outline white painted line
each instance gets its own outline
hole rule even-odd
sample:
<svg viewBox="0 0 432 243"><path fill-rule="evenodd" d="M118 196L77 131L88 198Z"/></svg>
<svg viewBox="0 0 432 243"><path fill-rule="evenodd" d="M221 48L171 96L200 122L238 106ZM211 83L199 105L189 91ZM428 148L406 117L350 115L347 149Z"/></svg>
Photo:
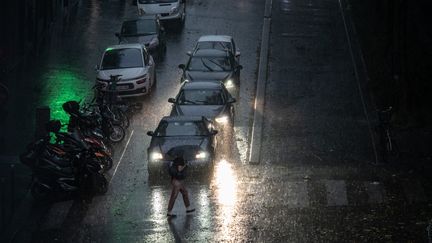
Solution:
<svg viewBox="0 0 432 243"><path fill-rule="evenodd" d="M115 169L110 180L110 184L113 179L117 171L119 166L121 163L128 146L132 137L134 133L134 130L132 130L128 140L119 159L119 160Z"/></svg>
<svg viewBox="0 0 432 243"><path fill-rule="evenodd" d="M268 60L269 42L270 30L271 18L269 17L271 14L271 10L272 0L266 0L265 10L265 14L263 24L262 35L261 40L260 57L258 71L258 76L257 80L254 107L254 114L251 137L249 153L249 163L256 164L260 163L261 144L262 136L263 119L264 115L265 93L266 84L267 78Z"/></svg>
<svg viewBox="0 0 432 243"><path fill-rule="evenodd" d="M381 183L377 182L364 182L364 184L363 184L368 196L368 203L373 204L379 204L383 203L386 199L385 191L383 186Z"/></svg>
<svg viewBox="0 0 432 243"><path fill-rule="evenodd" d="M356 75L357 84L363 108L363 111L368 124L368 128L370 135L372 145L375 158L375 163L378 164L379 162L378 154L377 150L377 146L374 135L372 127L367 109L363 92L360 81L359 71L358 70L355 59L352 44L352 39L350 35L348 30L348 26L346 22L345 14L343 8L343 6L341 0L338 0L342 18L344 25L347 41L354 69L355 77ZM364 63L363 55L361 53L361 57L364 70L366 67ZM351 26L355 26L354 25L351 18L350 20ZM367 73L365 69L364 72Z"/></svg>
<svg viewBox="0 0 432 243"><path fill-rule="evenodd" d="M287 203L288 208L302 208L309 207L309 203L310 201L308 193L307 182L300 181L298 182L290 182L286 185L282 185L288 190L287 193L287 198L283 198Z"/></svg>
<svg viewBox="0 0 432 243"><path fill-rule="evenodd" d="M341 180L327 180L326 179L325 184L327 195L327 205L330 206L341 206L348 205L347 195L346 190L346 185L345 181Z"/></svg>

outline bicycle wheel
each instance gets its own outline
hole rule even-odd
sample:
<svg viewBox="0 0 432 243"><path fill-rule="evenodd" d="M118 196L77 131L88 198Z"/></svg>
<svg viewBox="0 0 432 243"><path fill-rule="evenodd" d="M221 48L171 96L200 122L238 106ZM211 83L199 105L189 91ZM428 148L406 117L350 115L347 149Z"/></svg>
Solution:
<svg viewBox="0 0 432 243"><path fill-rule="evenodd" d="M2 106L6 104L9 98L9 92L6 86L5 85L0 83L0 106Z"/></svg>

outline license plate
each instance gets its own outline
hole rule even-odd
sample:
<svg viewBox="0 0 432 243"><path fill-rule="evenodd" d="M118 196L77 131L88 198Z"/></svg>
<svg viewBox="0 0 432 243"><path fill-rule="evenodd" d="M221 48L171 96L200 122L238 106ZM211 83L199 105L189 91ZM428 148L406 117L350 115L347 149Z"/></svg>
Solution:
<svg viewBox="0 0 432 243"><path fill-rule="evenodd" d="M117 86L117 89L120 90L125 90L129 89L129 86Z"/></svg>

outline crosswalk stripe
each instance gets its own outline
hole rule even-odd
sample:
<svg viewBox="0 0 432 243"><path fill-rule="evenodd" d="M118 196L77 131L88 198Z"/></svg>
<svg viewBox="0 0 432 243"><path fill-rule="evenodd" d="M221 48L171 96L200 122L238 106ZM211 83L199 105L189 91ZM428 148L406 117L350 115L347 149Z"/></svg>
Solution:
<svg viewBox="0 0 432 243"><path fill-rule="evenodd" d="M363 184L368 195L368 203L373 204L378 204L383 203L386 199L384 188L382 184L378 182L364 182L364 184Z"/></svg>
<svg viewBox="0 0 432 243"><path fill-rule="evenodd" d="M293 208L299 208L308 207L310 202L308 193L307 184L308 183L304 182L298 181L300 182L291 182L286 185L286 187L288 191L288 198L285 199L288 207Z"/></svg>
<svg viewBox="0 0 432 243"><path fill-rule="evenodd" d="M326 189L327 201L327 205L330 206L341 206L348 205L347 195L346 190L346 185L345 181L341 180L325 180L324 182Z"/></svg>
<svg viewBox="0 0 432 243"><path fill-rule="evenodd" d="M403 190L406 197L406 199L410 204L418 202L423 202L427 201L427 197L426 196L423 188L421 184L418 180L407 180L402 183Z"/></svg>

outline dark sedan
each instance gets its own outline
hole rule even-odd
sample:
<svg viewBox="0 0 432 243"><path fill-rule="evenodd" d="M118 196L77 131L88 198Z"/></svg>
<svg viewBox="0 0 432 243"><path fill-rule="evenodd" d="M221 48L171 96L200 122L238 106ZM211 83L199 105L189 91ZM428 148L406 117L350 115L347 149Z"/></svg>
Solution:
<svg viewBox="0 0 432 243"><path fill-rule="evenodd" d="M144 44L147 49L153 54L158 54L161 58L166 50L166 46L165 31L160 22L155 16L146 16L138 19L123 21L120 33L115 34L119 40L119 44L134 43L139 43Z"/></svg>
<svg viewBox="0 0 432 243"><path fill-rule="evenodd" d="M149 176L152 178L167 174L168 166L176 156L182 155L188 162L188 171L192 173L195 172L207 172L212 171L213 167L217 142L216 136L217 132L214 128L213 123L205 117L187 116L179 116L175 117L163 117L157 128L154 132L150 130L147 134L152 137L150 145L147 151L148 155L148 168Z"/></svg>
<svg viewBox="0 0 432 243"><path fill-rule="evenodd" d="M192 53L187 64L180 64L178 67L183 70L181 81L194 81L198 80L203 81L207 80L223 82L227 88L231 88L240 83L240 71L243 67L238 64L235 58L231 52L215 49L199 49Z"/></svg>
<svg viewBox="0 0 432 243"><path fill-rule="evenodd" d="M221 82L198 82L185 82L182 86L176 98L170 98L168 101L173 104L171 116L204 116L216 122L219 128L222 128L226 126L233 127L234 117L234 107L233 103L236 101L227 90Z"/></svg>

